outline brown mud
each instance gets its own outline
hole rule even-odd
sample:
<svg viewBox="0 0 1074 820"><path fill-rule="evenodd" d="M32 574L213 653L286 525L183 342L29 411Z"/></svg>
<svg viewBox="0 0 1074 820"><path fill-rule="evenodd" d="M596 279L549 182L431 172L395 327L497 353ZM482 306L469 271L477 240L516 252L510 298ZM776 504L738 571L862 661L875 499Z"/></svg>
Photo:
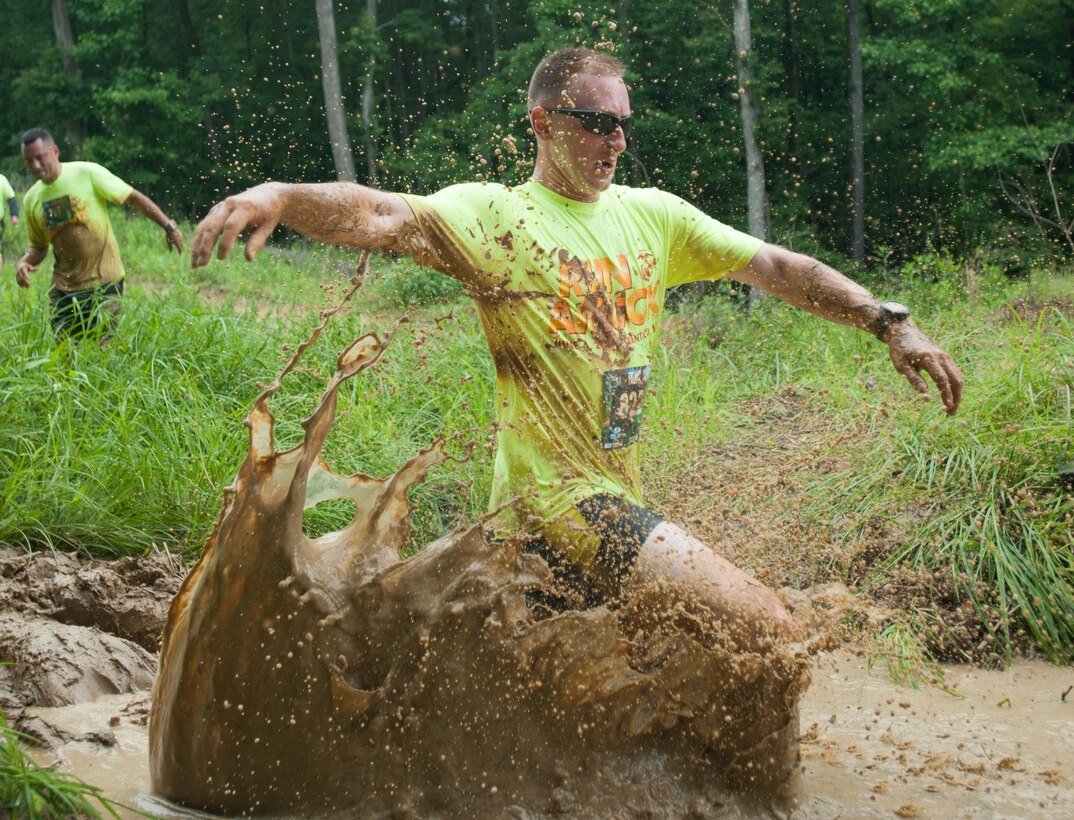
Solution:
<svg viewBox="0 0 1074 820"><path fill-rule="evenodd" d="M153 792L184 806L225 813L329 812L429 816L569 815L603 817L623 812L682 816L713 813L735 793L764 799L789 776L797 759L797 700L809 681L805 648L773 647L763 657L703 644L671 622L639 629L649 618L634 605L557 613L527 605L527 592L546 590L552 576L541 559L485 537L482 524L449 535L403 559L410 531L407 489L448 457L443 439L415 456L388 479L333 474L318 456L334 420L338 386L381 358L386 344L370 333L346 349L299 446L277 452L269 403L279 379L257 402L248 419L250 448L203 554L174 600L165 631L150 723L150 767ZM346 529L310 540L302 532L303 509L334 498L351 498L357 511ZM678 619L696 621L696 614L680 609Z"/></svg>
<svg viewBox="0 0 1074 820"><path fill-rule="evenodd" d="M930 687L915 689L894 684L882 668L861 655L842 650L820 657L813 670L813 683L801 700L801 766L770 806L759 807L734 800L692 816L792 818L796 820L874 817L967 818L1068 818L1074 797L1074 776L1069 765L1074 753L1074 694L1063 695L1074 683L1072 670L1037 661L1017 661L1005 671L981 670L966 666L944 666L946 683L958 696ZM55 761L131 808L162 817L205 817L151 795L147 732L148 692L125 695L107 695L75 706L27 709L26 717L68 740L52 752L37 752L41 764ZM606 817L682 817L676 812L637 812L620 803ZM119 811L122 817L135 816L133 811Z"/></svg>
<svg viewBox="0 0 1074 820"><path fill-rule="evenodd" d="M304 458L310 469L309 497L317 503L326 490L354 493L357 507L386 525L373 540L348 531L303 544L296 536L275 546L291 550L292 571L253 596L238 591L271 576L264 550L241 560L253 581L217 566L215 591L185 589L187 618L190 600L231 602L201 659L223 659L239 694L223 711L248 717L225 729L241 753L231 764L241 780L249 748L263 755L269 744L306 766L292 748L317 751L321 731L339 760L329 761L335 772L380 767L381 780L362 779L373 798L340 808L358 816L567 816L1067 817L1074 789L1069 763L1074 747L1074 673L1044 663L1019 661L1003 672L953 666L942 669L947 690L900 687L859 652L823 655L801 700L801 764L783 787L754 802L710 781L721 771L718 745L705 736L706 698L718 697L720 664L743 665L667 630L640 643L627 629L629 612L600 609L537 618L526 606L525 591L548 581L542 565L506 546L493 549L471 529L443 540L403 561L394 550L406 527L406 485L445 454L441 444L419 455L388 481L333 475L318 460L314 423L304 445L282 454L271 446L271 417L251 415L251 452L275 463L269 483L257 485L276 505L269 513L301 530L301 506L292 493ZM42 761L53 759L127 804L160 816L200 816L151 794L147 688L167 606L182 579L176 561L166 554L112 562L82 561L73 556L0 549L0 653L0 705L11 719L55 751L37 753ZM712 479L714 505L692 509L688 495L660 499L661 510L725 547L724 554L770 584L806 586L852 560L798 523L795 473L839 468L831 458L780 458L830 422L808 411L807 398L791 390L757 406L759 419L778 418L781 438L735 444L690 467L701 489ZM286 626L290 649L266 614L286 622L307 590L305 604L320 634L305 657L325 673L312 701L315 681L300 679L290 712L328 704L332 721L269 724L289 712L279 687L285 662L313 644ZM851 608L875 626L912 600L944 606L945 593L933 578L904 578L879 591L890 609L851 602L837 585L790 597L795 607ZM745 513L760 499L777 504L783 515ZM366 338L346 366L375 353L376 339ZM337 715L364 738L361 750L335 723ZM199 769L177 788L204 789L206 773ZM882 526L872 534L879 549L899 535ZM251 690L236 676L244 667L263 677ZM218 526L214 563L227 551L218 542L235 493ZM259 653L233 656L256 633ZM653 711L634 736L628 718L646 714ZM579 694L578 681L597 685L595 694ZM769 772L777 783L788 771L778 765ZM794 750L793 738L784 734L778 748ZM292 787L289 769L276 779ZM208 578L204 565L190 578ZM965 629L977 635L969 612ZM473 657L452 654L463 645Z"/></svg>
<svg viewBox="0 0 1074 820"><path fill-rule="evenodd" d="M182 564L166 552L111 562L83 560L74 555L49 552L27 553L9 548L0 549L0 679L0 708L17 723L25 705L56 707L91 701L102 695L132 693L150 686L156 669L156 654L169 599L177 590L182 577Z"/></svg>

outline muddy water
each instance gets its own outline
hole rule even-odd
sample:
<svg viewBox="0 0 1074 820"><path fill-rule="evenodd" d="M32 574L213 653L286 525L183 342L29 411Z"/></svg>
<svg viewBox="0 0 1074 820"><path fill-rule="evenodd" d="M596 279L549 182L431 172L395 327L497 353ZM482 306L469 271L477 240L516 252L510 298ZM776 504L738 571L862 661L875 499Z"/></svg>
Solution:
<svg viewBox="0 0 1074 820"><path fill-rule="evenodd" d="M699 640L695 612L661 622L629 606L560 612L529 608L527 592L545 590L551 576L541 560L485 538L481 523L401 558L410 531L407 489L449 456L441 439L386 479L336 475L318 457L333 422L338 386L381 358L387 343L370 333L345 350L298 447L277 451L269 403L280 380L259 399L249 417L250 448L200 560L174 599L166 628L147 733L147 700L119 699L39 712L49 722L75 721L74 736L93 731L94 741L68 743L63 753L68 765L118 799L152 814L183 816L196 812L368 816L665 817L789 814L800 817L863 816L1045 815L1064 806L1071 790L1061 767L1072 726L1061 696L1062 669L1019 667L1002 677L953 670L949 681L967 696L899 690L850 654L816 666L814 691L807 695L809 657L803 646L737 655ZM311 540L302 534L302 510L334 497L351 499L357 512L348 528ZM801 747L803 766L791 777Z"/></svg>
<svg viewBox="0 0 1074 820"><path fill-rule="evenodd" d="M712 813L734 794L763 799L789 776L797 758L797 701L808 682L806 651L800 647L772 647L761 657L698 642L700 614L685 606L658 620L638 605L559 612L529 607L527 592L545 593L552 577L543 560L487 538L481 522L402 558L411 531L407 489L448 458L444 439L417 454L388 479L334 474L318 456L334 421L338 387L383 356L387 343L369 333L344 350L301 444L282 453L275 448L270 402L279 380L259 398L248 418L250 448L202 556L175 597L164 633L150 721L149 754L152 792L181 805L222 813L346 813L492 817L510 813L604 817L626 811L677 816ZM302 534L302 510L336 497L354 502L353 521L341 531L311 539Z"/></svg>
<svg viewBox="0 0 1074 820"><path fill-rule="evenodd" d="M773 812L729 803L719 816L788 816L798 818L910 817L1067 818L1074 799L1074 779L1069 762L1074 758L1074 690L1063 703L1062 693L1074 683L1074 671L1038 662L1019 662L1002 672L947 666L945 681L962 695L960 699L932 687L915 690L893 684L880 666L870 669L865 659L845 651L817 659L812 685L801 701L802 763ZM199 816L150 796L147 733L138 716L146 703L144 696L108 696L90 704L35 711L76 736L109 727L116 741L110 748L91 742L69 743L61 753L67 767L130 806L164 817ZM608 816L630 816L623 811Z"/></svg>

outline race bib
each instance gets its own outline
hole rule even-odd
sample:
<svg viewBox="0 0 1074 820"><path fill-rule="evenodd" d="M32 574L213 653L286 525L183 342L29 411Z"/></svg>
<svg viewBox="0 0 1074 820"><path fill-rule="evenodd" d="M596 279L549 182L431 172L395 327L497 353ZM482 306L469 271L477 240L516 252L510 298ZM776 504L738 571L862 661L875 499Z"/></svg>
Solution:
<svg viewBox="0 0 1074 820"><path fill-rule="evenodd" d="M603 402L604 416L601 433L602 445L605 450L622 448L635 443L639 438L650 367L647 365L608 371L603 374Z"/></svg>
<svg viewBox="0 0 1074 820"><path fill-rule="evenodd" d="M70 196L66 195L43 203L42 208L45 223L48 229L53 231L70 222L76 221L75 210Z"/></svg>

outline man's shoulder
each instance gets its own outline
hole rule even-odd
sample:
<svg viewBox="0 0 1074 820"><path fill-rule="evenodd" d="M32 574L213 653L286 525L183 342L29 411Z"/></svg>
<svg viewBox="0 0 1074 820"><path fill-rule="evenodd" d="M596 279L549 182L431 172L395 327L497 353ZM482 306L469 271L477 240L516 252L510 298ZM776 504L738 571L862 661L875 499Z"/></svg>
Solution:
<svg viewBox="0 0 1074 820"><path fill-rule="evenodd" d="M454 184L444 187L432 195L439 198L462 198L466 199L483 198L490 200L501 199L510 196L516 189L507 186L496 182L475 181Z"/></svg>
<svg viewBox="0 0 1074 820"><path fill-rule="evenodd" d="M28 188L23 198L24 207L28 207L30 203L40 198L45 187L45 183L39 180L37 180Z"/></svg>
<svg viewBox="0 0 1074 820"><path fill-rule="evenodd" d="M110 174L112 173L104 166L98 163L90 161L78 160L78 161L63 162L63 168L72 172L72 174L85 175L91 175L103 173Z"/></svg>
<svg viewBox="0 0 1074 820"><path fill-rule="evenodd" d="M490 210L501 210L520 199L519 189L494 182L467 182L447 186L429 195L407 197L412 204L431 209L442 213L449 211L454 214L486 212Z"/></svg>
<svg viewBox="0 0 1074 820"><path fill-rule="evenodd" d="M652 187L638 187L616 184L609 187L608 193L615 200L628 204L652 205L664 204L680 200L675 195L661 189Z"/></svg>

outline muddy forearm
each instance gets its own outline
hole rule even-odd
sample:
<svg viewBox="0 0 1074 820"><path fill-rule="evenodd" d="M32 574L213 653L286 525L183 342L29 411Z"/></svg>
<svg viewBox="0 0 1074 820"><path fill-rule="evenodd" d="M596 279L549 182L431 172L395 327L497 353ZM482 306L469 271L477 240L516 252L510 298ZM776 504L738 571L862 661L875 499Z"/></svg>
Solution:
<svg viewBox="0 0 1074 820"><path fill-rule="evenodd" d="M734 278L758 287L784 301L823 319L858 328L873 334L881 302L864 287L816 259L771 245L764 245L750 264Z"/></svg>
<svg viewBox="0 0 1074 820"><path fill-rule="evenodd" d="M148 219L160 227L166 229L171 223L169 219L159 206L147 196L134 188L125 203L132 207Z"/></svg>
<svg viewBox="0 0 1074 820"><path fill-rule="evenodd" d="M18 263L20 265L25 264L31 267L37 267L45 258L47 254L47 248L41 248L31 245L26 251L20 259Z"/></svg>
<svg viewBox="0 0 1074 820"><path fill-rule="evenodd" d="M380 191L352 183L323 183L319 184L297 184L281 186L280 190L283 200L280 222L310 238L323 242L367 249L395 249L413 221L413 214L406 202L397 194Z"/></svg>

